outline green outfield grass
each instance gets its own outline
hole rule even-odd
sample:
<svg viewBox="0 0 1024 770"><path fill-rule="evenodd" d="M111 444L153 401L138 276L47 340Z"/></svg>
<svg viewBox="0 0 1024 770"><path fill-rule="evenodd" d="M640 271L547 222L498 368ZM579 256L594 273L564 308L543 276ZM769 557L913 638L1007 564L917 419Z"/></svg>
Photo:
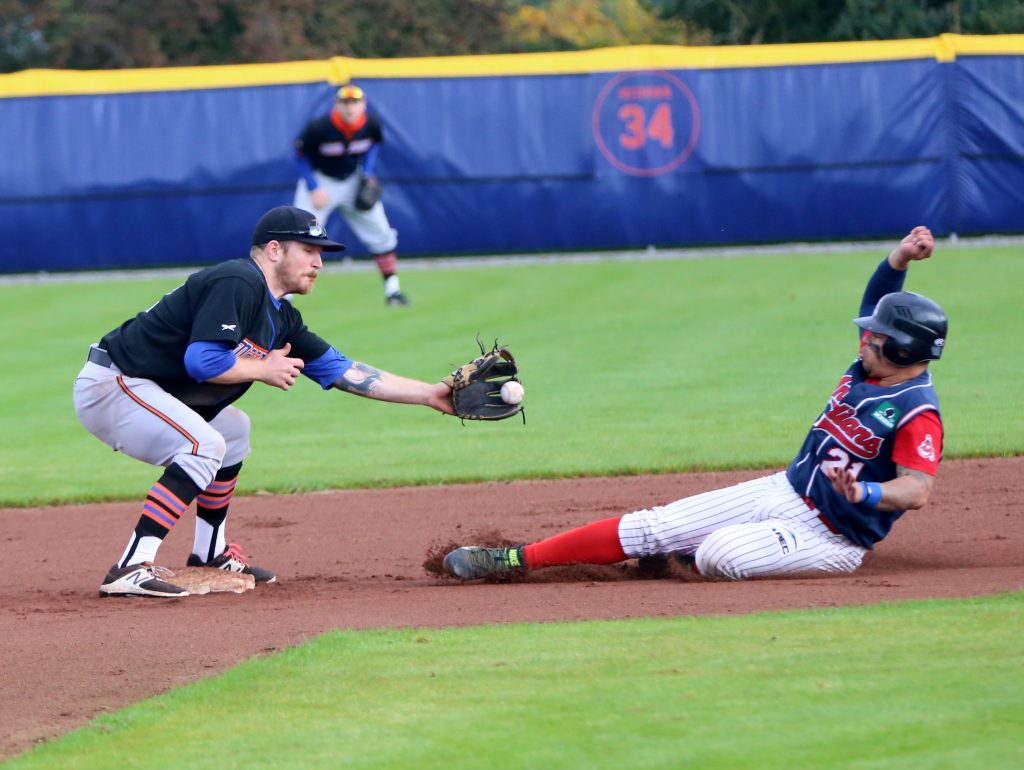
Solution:
<svg viewBox="0 0 1024 770"><path fill-rule="evenodd" d="M689 768L744 770L847 768L905 769L1017 768L1024 760L1019 727L1024 720L1021 594L963 601L937 601L748 616L494 626L463 629L328 633L301 647L248 662L226 674L150 699L13 760L11 770L46 768L175 770L368 768L464 769Z"/></svg>
<svg viewBox="0 0 1024 770"><path fill-rule="evenodd" d="M254 418L253 449L238 494L404 484L432 484L476 480L782 466L788 461L856 350L856 328L851 324L865 281L887 249L868 252L488 267L450 266L404 272L403 283L416 305L404 310L384 308L378 278L372 271L324 273L312 295L297 300L309 325L349 356L401 374L434 381L475 353L475 335L509 344L521 362L527 393L527 423L466 424L420 408L371 402L334 391L325 393L305 378L289 393L257 385L238 403ZM6 377L0 380L0 414L6 433L0 452L0 506L135 498L152 483L154 469L112 452L82 429L71 409L71 385L91 342L180 283L174 278L63 284L0 285L0 301L22 331L8 335ZM947 427L946 457L1024 453L1024 395L1019 378L1024 323L1019 307L1024 275L1024 247L941 247L935 258L913 267L906 287L935 297L948 311L952 326L946 357L933 367Z"/></svg>

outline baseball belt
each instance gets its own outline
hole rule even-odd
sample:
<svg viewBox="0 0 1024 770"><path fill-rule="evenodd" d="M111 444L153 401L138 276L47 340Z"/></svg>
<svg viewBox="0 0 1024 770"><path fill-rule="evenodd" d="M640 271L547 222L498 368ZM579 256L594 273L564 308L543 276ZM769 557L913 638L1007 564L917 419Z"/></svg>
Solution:
<svg viewBox="0 0 1024 770"><path fill-rule="evenodd" d="M106 351L97 347L91 347L88 354L87 360L98 365L109 368L113 365L112 359Z"/></svg>

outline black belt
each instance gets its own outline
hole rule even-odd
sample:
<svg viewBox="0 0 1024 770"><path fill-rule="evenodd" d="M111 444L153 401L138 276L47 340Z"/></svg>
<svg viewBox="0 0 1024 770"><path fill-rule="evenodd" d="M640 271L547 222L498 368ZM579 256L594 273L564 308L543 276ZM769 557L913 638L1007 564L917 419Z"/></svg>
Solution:
<svg viewBox="0 0 1024 770"><path fill-rule="evenodd" d="M104 367L109 367L113 366L112 359L106 351L96 347L91 347L88 354L88 361Z"/></svg>

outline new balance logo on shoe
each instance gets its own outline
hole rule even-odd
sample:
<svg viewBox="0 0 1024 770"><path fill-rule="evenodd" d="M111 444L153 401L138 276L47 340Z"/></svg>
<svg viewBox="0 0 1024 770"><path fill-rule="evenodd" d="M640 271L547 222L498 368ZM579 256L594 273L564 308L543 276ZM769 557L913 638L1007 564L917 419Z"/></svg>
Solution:
<svg viewBox="0 0 1024 770"><path fill-rule="evenodd" d="M99 589L100 596L143 596L163 598L177 598L189 596L189 592L165 579L173 576L170 570L147 563L124 566L112 565Z"/></svg>
<svg viewBox="0 0 1024 770"><path fill-rule="evenodd" d="M276 575L270 570L249 564L247 557L243 555L240 546L229 543L224 552L208 562L204 562L201 557L193 553L189 556L186 565L190 567L209 567L234 572L252 575L257 583L276 583Z"/></svg>

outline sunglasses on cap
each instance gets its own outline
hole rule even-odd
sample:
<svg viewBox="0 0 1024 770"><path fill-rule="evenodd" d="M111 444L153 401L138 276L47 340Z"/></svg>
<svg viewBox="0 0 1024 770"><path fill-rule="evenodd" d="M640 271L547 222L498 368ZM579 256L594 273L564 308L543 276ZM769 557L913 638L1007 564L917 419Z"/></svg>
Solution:
<svg viewBox="0 0 1024 770"><path fill-rule="evenodd" d="M341 102L349 103L361 101L365 95L363 91L360 87L352 85L349 85L340 87L337 93L337 100Z"/></svg>
<svg viewBox="0 0 1024 770"><path fill-rule="evenodd" d="M319 238L325 238L327 235L325 227L318 222L313 222L304 230L270 230L264 231L269 235L292 236L301 236Z"/></svg>

